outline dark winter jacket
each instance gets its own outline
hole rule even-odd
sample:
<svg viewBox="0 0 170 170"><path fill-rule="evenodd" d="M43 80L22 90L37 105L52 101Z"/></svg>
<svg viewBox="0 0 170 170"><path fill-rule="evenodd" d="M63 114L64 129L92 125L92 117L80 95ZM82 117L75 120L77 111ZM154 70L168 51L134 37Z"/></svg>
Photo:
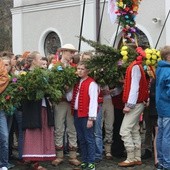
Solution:
<svg viewBox="0 0 170 170"><path fill-rule="evenodd" d="M26 129L31 129L40 128L41 130L42 126L41 118L42 104L42 100L38 100L40 101L29 101L23 102L22 106L23 112L23 127L24 131ZM51 106L49 104L48 100L46 99L45 98L47 109L48 126L54 126L54 116Z"/></svg>

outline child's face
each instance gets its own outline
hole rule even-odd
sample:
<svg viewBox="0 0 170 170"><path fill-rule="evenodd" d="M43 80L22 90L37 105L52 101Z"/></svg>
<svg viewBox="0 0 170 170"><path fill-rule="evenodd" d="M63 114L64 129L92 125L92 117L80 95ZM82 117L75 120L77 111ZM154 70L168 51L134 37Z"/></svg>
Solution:
<svg viewBox="0 0 170 170"><path fill-rule="evenodd" d="M42 68L47 69L47 61L46 60L42 60Z"/></svg>
<svg viewBox="0 0 170 170"><path fill-rule="evenodd" d="M17 61L16 62L16 57L13 55L11 59L11 66L15 66Z"/></svg>
<svg viewBox="0 0 170 170"><path fill-rule="evenodd" d="M6 70L7 68L8 73L9 73L11 69L11 65L10 60L6 59L3 60Z"/></svg>
<svg viewBox="0 0 170 170"><path fill-rule="evenodd" d="M77 73L80 78L84 78L88 76L88 71L85 67L85 65L78 65L77 68Z"/></svg>
<svg viewBox="0 0 170 170"><path fill-rule="evenodd" d="M37 54L35 58L36 59L34 59L32 64L35 66L40 67L42 66L42 56L39 54Z"/></svg>

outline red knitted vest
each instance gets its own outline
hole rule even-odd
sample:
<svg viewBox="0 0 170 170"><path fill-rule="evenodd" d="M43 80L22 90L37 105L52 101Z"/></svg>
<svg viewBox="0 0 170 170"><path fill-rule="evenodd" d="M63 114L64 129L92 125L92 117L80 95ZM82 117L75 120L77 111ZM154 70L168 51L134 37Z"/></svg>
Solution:
<svg viewBox="0 0 170 170"><path fill-rule="evenodd" d="M79 87L79 83L76 84L73 90L73 97L71 102L72 112L73 114L74 112L74 108L76 97L79 89L78 109L78 117L88 117L89 107L90 98L89 95L89 87L90 83L94 81L92 78L89 77L81 83L80 90Z"/></svg>
<svg viewBox="0 0 170 170"><path fill-rule="evenodd" d="M131 77L132 69L134 65L138 65L140 69L141 73L141 77L139 87L139 91L137 103L140 103L147 100L148 98L148 81L147 81L145 73L141 64L136 61L135 61L131 63L127 69L126 72L124 87L123 96L123 102L126 103L127 103L129 95L131 84Z"/></svg>

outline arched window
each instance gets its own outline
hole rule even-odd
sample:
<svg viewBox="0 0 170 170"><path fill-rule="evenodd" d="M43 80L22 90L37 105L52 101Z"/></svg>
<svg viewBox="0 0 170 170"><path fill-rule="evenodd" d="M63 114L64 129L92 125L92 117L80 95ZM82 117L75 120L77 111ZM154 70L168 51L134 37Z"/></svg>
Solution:
<svg viewBox="0 0 170 170"><path fill-rule="evenodd" d="M141 31L138 27L137 30L135 34L136 34L136 37L138 45L144 49L147 49L145 48L150 47L149 41L147 37L144 33L145 32ZM118 48L119 50L122 45L122 38L121 38L118 44Z"/></svg>
<svg viewBox="0 0 170 170"><path fill-rule="evenodd" d="M44 48L45 56L47 56L51 54L56 54L57 49L60 47L61 47L61 42L59 37L56 33L52 31L52 32L49 33L46 37L44 43Z"/></svg>

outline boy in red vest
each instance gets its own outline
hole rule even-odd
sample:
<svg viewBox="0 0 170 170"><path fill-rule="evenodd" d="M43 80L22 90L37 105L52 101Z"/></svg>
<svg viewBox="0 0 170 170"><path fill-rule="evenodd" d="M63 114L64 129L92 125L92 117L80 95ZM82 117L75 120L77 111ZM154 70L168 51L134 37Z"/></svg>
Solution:
<svg viewBox="0 0 170 170"><path fill-rule="evenodd" d="M119 166L124 167L132 166L136 165L140 165L142 164L141 159L141 139L139 129L139 118L144 109L144 102L147 101L148 97L148 83L142 65L142 61L135 60L135 61L130 64L126 71L124 86L123 97L123 101L125 104L123 111L125 115L121 126L120 133L121 136L123 141L124 141L124 145L127 152L127 159L124 161L118 164Z"/></svg>
<svg viewBox="0 0 170 170"><path fill-rule="evenodd" d="M76 84L73 90L73 94L70 95L71 97L72 112L74 116L74 122L76 129L80 147L82 160L81 168L84 169L95 170L95 163L94 165L95 159L95 146L94 125L94 120L95 122L97 116L98 100L98 86L91 77L88 76L88 70L86 67L85 63L83 61L78 64L77 69L77 73L80 78L80 82ZM68 99L69 101L69 97L67 97Z"/></svg>

